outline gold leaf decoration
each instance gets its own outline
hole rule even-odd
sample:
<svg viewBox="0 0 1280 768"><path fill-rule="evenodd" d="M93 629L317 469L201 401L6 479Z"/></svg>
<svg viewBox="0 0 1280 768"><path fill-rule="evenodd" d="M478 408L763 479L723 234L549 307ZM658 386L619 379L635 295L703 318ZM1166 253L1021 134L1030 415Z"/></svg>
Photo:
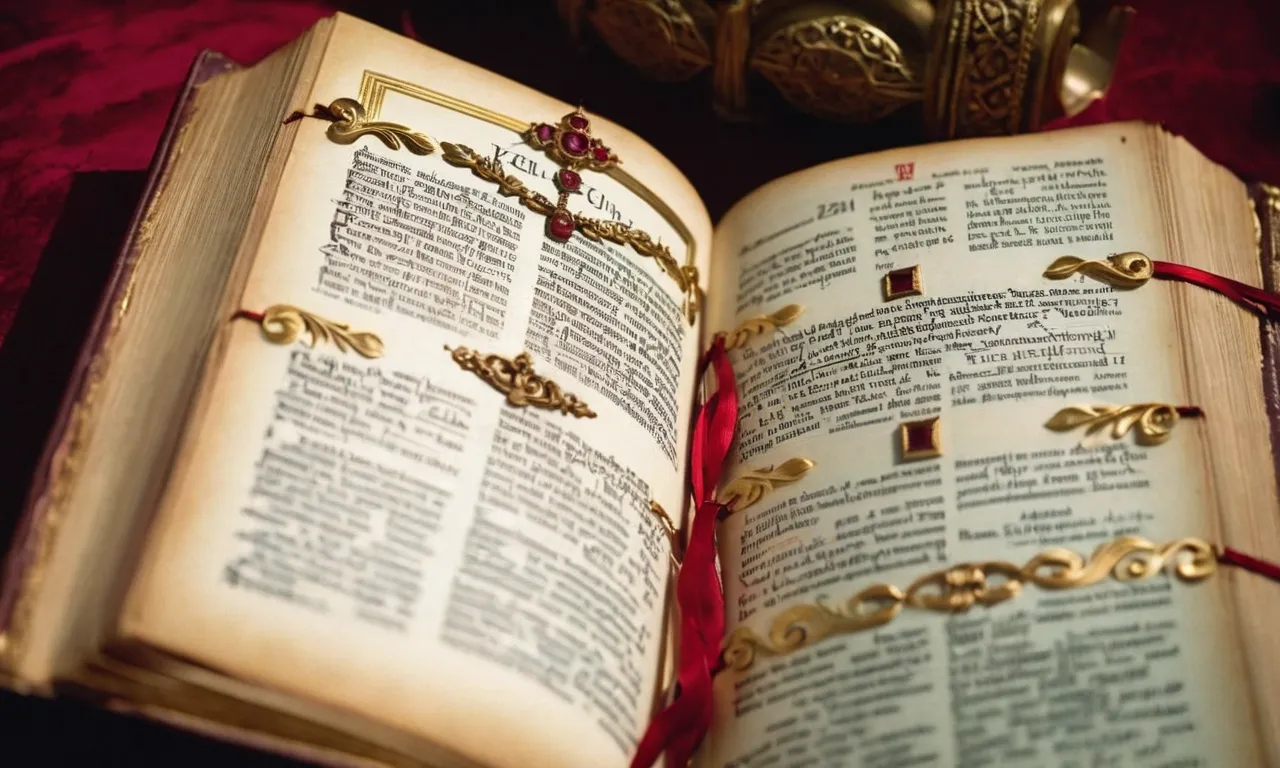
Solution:
<svg viewBox="0 0 1280 768"><path fill-rule="evenodd" d="M1143 445L1157 445L1166 441L1180 418L1179 410L1171 405L1155 403L1140 403L1127 405L1075 405L1064 408L1053 415L1045 424L1046 428L1056 431L1068 431L1084 426L1088 435L1110 428L1112 438L1119 439L1136 426L1136 441Z"/></svg>
<svg viewBox="0 0 1280 768"><path fill-rule="evenodd" d="M1165 571L1183 582L1201 581L1216 572L1218 560L1214 548L1202 539L1185 538L1158 545L1137 536L1123 536L1099 545L1088 559L1070 550L1054 547L1033 557L1020 567L1005 561L964 563L925 575L911 584L905 592L893 585L877 584L862 590L837 609L820 604L804 604L790 607L771 619L765 638L741 624L724 641L721 654L726 667L740 672L749 669L758 655L781 655L805 648L834 635L854 633L886 624L906 608L952 613L964 612L976 605L989 606L1017 597L1026 583L1053 590L1091 586L1109 578L1122 582L1148 580Z"/></svg>
<svg viewBox="0 0 1280 768"><path fill-rule="evenodd" d="M516 407L534 406L538 408L557 411L580 418L594 418L598 415L574 395L563 392L556 383L536 374L530 356L522 352L513 359L494 354L483 355L466 347L450 348L446 346L453 359L463 370L472 372L497 390L505 394L507 403Z"/></svg>
<svg viewBox="0 0 1280 768"><path fill-rule="evenodd" d="M604 221L573 213L575 228L581 235L595 242L606 241L629 247L640 256L654 259L665 273L674 281L685 296L685 317L692 326L702 303L698 269L691 265L681 266L671 254L668 247L653 240L649 234L620 222ZM508 174L499 159L482 156L467 146L443 141L441 147L444 160L451 165L470 169L475 176L497 185L499 194L517 198L522 205L540 215L548 216L556 211L556 203L544 195L529 189L525 183L513 174Z"/></svg>
<svg viewBox="0 0 1280 768"><path fill-rule="evenodd" d="M352 144L365 134L375 137L390 149L399 150L402 146L411 153L417 155L427 155L435 151L435 145L426 135L399 124L385 121L368 121L364 107L358 101L348 98L338 98L325 109L334 120L325 133L331 141L340 144Z"/></svg>
<svg viewBox="0 0 1280 768"><path fill-rule="evenodd" d="M1064 256L1055 260L1043 273L1045 277L1055 280L1067 279L1078 272L1118 288L1127 289L1138 288L1154 275L1154 265L1150 258L1140 252L1126 252L1109 256L1106 260L1086 260L1072 256Z"/></svg>
<svg viewBox="0 0 1280 768"><path fill-rule="evenodd" d="M790 324L803 314L804 306L796 304L789 304L770 314L756 316L746 320L730 333L724 334L726 350L733 350L743 346L756 336L762 335Z"/></svg>
<svg viewBox="0 0 1280 768"><path fill-rule="evenodd" d="M733 512L739 512L756 503L767 493L778 487L794 483L800 479L815 466L814 462L806 458L798 457L787 460L778 466L749 471L724 487L720 501Z"/></svg>
<svg viewBox="0 0 1280 768"><path fill-rule="evenodd" d="M374 333L352 331L348 325L331 321L291 305L279 304L267 308L259 317L253 313L242 313L240 315L259 320L263 336L272 343L284 345L295 343L305 333L308 337L305 343L313 349L320 341L332 343L342 352L353 351L366 358L378 358L384 354L383 341Z"/></svg>

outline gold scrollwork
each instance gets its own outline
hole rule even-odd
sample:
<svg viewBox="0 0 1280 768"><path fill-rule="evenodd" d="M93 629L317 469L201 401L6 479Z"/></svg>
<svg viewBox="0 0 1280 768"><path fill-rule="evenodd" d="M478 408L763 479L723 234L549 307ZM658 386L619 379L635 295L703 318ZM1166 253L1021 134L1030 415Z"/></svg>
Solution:
<svg viewBox="0 0 1280 768"><path fill-rule="evenodd" d="M666 246L653 240L649 234L620 222L596 220L574 212L573 217L576 228L584 237L597 242L603 240L630 247L640 256L654 259L666 274L672 278L685 296L685 310L688 322L693 325L702 301L697 268L691 265L680 266ZM551 215L556 209L556 203L540 193L532 191L515 175L506 173L499 159L480 155L465 145L442 142L443 159L449 164L470 169L478 178L497 184L499 195L518 198L521 204L540 215Z"/></svg>
<svg viewBox="0 0 1280 768"><path fill-rule="evenodd" d="M714 26L714 12L704 0L596 0L589 16L599 35L617 55L655 79L672 82L688 79L711 64L711 50L703 30Z"/></svg>
<svg viewBox="0 0 1280 768"><path fill-rule="evenodd" d="M348 325L331 321L291 305L279 304L268 307L262 314L241 311L238 316L258 321L264 338L270 342L282 345L292 344L304 334L308 334L307 345L313 348L321 341L333 343L342 353L351 350L366 358L378 358L384 354L384 343L375 333L352 331Z"/></svg>
<svg viewBox="0 0 1280 768"><path fill-rule="evenodd" d="M804 312L804 306L796 304L789 304L770 314L761 315L747 319L731 332L724 334L725 350L734 350L743 346L756 336L765 334L781 327L787 326L798 318Z"/></svg>
<svg viewBox="0 0 1280 768"><path fill-rule="evenodd" d="M348 98L338 98L325 109L333 119L326 132L329 139L337 144L352 144L362 136L371 135L393 150L398 150L402 146L412 154L427 155L435 151L435 144L424 134L397 123L368 120L364 107L356 100Z"/></svg>
<svg viewBox="0 0 1280 768"><path fill-rule="evenodd" d="M1057 259L1045 270L1044 276L1050 279L1059 280L1068 278L1078 272L1117 288L1130 289L1140 287L1154 275L1154 264L1150 258L1140 252L1126 252L1112 255L1105 260L1086 260L1071 256L1064 256Z"/></svg>
<svg viewBox="0 0 1280 768"><path fill-rule="evenodd" d="M1158 545L1140 537L1124 536L1099 545L1088 559L1070 550L1055 547L1034 556L1021 567L1005 561L960 564L916 579L905 592L893 585L877 584L863 590L838 609L815 603L790 607L772 619L765 638L743 625L735 629L722 644L722 658L727 667L739 672L749 669L757 655L783 655L814 644L832 635L855 633L891 622L904 607L952 613L964 612L976 605L990 606L1017 597L1026 583L1046 589L1066 589L1090 586L1110 577L1122 583L1149 579L1166 570L1183 582L1197 582L1215 573L1218 560L1213 546L1199 539L1185 538Z"/></svg>
<svg viewBox="0 0 1280 768"><path fill-rule="evenodd" d="M650 512L656 517L663 529L670 546L670 557L672 565L677 568L681 565L683 554L678 529L665 509L656 500L650 500Z"/></svg>
<svg viewBox="0 0 1280 768"><path fill-rule="evenodd" d="M528 406L557 411L580 418L594 418L598 415L574 395L563 392L556 383L536 374L530 356L522 352L513 359L494 354L485 355L465 347L452 348L445 346L452 358L463 370L472 372L497 390L505 394L508 404L517 407Z"/></svg>
<svg viewBox="0 0 1280 768"><path fill-rule="evenodd" d="M1119 439L1136 426L1136 441L1143 445L1157 445L1166 441L1181 417L1177 407L1152 402L1126 405L1073 405L1060 410L1044 424L1046 428L1056 431L1067 431L1086 426L1086 434L1094 434L1110 426L1112 438Z"/></svg>
<svg viewBox="0 0 1280 768"><path fill-rule="evenodd" d="M898 43L879 28L855 16L839 15L825 18L801 21L783 27L758 44L751 56L751 66L770 81L789 102L806 111L827 118L871 122L922 98L922 84L918 74L914 72Z"/></svg>
<svg viewBox="0 0 1280 768"><path fill-rule="evenodd" d="M814 462L806 458L798 457L786 461L776 467L772 466L750 471L726 485L719 500L733 512L740 512L759 501L764 495L778 487L791 484L799 480L815 466Z"/></svg>

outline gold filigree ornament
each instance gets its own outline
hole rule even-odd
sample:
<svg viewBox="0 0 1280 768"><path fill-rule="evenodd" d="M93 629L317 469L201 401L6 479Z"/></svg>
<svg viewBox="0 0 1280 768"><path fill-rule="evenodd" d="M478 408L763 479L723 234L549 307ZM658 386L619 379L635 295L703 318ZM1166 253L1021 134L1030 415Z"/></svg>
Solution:
<svg viewBox="0 0 1280 768"><path fill-rule="evenodd" d="M740 512L754 504L774 489L797 482L815 466L814 462L806 458L799 457L790 459L775 467L771 466L747 472L724 487L719 500L733 512Z"/></svg>
<svg viewBox="0 0 1280 768"><path fill-rule="evenodd" d="M1154 264L1150 258L1140 252L1127 252L1110 255L1104 260L1087 260L1072 256L1064 256L1055 260L1043 273L1045 277L1055 280L1067 279L1077 273L1090 277L1117 288L1130 289L1139 287L1146 283L1154 274Z"/></svg>
<svg viewBox="0 0 1280 768"><path fill-rule="evenodd" d="M753 317L744 321L731 332L719 334L724 337L726 350L733 350L744 346L754 337L764 335L790 324L803 314L804 307L797 304L789 304L772 313Z"/></svg>
<svg viewBox="0 0 1280 768"><path fill-rule="evenodd" d="M368 121L364 107L358 101L348 98L340 98L333 101L325 110L332 121L326 132L328 139L339 144L352 144L364 135L373 136L392 150L399 150L401 146L414 155L429 155L437 149L429 137L400 124L383 121Z"/></svg>
<svg viewBox="0 0 1280 768"><path fill-rule="evenodd" d="M655 516L662 528L670 546L670 562L674 568L679 568L683 558L683 552L678 529L670 516L662 505L655 500L651 500L649 505L651 514Z"/></svg>
<svg viewBox="0 0 1280 768"><path fill-rule="evenodd" d="M1136 431L1136 441L1142 445L1159 445L1168 439L1172 430L1183 415L1192 416L1200 415L1199 409L1181 409L1172 405L1156 403L1140 403L1127 405L1073 405L1060 410L1043 425L1048 429L1063 432L1085 427L1086 436L1101 433L1109 427L1111 439L1120 439L1132 429Z"/></svg>
<svg viewBox="0 0 1280 768"><path fill-rule="evenodd" d="M905 591L889 584L876 584L854 595L843 606L831 607L818 603L790 607L772 619L765 637L745 626L738 626L722 644L722 658L727 668L741 672L750 668L758 656L780 656L813 645L831 636L858 632L887 624L905 608L951 613L964 613L975 605L990 606L1017 597L1028 583L1050 590L1088 587L1109 578L1122 582L1149 580L1164 571L1188 584L1205 579L1216 571L1218 560L1213 546L1199 539L1185 538L1158 545L1140 537L1124 536L1099 545L1088 559L1073 551L1054 547L1034 556L1021 566L1003 561L964 563L928 574L912 583Z"/></svg>
<svg viewBox="0 0 1280 768"><path fill-rule="evenodd" d="M702 302L698 269L691 265L680 266L667 246L655 240L647 233L616 221L603 221L574 213L570 216L576 231L586 238L595 242L606 241L629 247L640 256L653 259L676 284L685 297L684 309L687 321L692 325L695 321ZM486 181L497 184L499 195L517 198L521 204L535 213L550 217L557 213L558 204L540 193L531 190L515 175L507 173L501 162L495 157L482 156L465 145L442 142L441 147L444 160L451 165L470 169L474 175Z"/></svg>
<svg viewBox="0 0 1280 768"><path fill-rule="evenodd" d="M320 342L332 343L342 352L353 351L366 358L379 358L385 353L382 340L375 333L351 330L349 325L335 322L290 305L278 304L268 307L262 314L243 310L235 316L258 322L264 338L273 344L287 345L296 342L306 333L306 344L313 349Z"/></svg>
<svg viewBox="0 0 1280 768"><path fill-rule="evenodd" d="M580 418L594 418L598 415L575 395L566 393L554 382L536 374L531 357L523 351L513 359L494 354L485 355L465 347L451 348L445 345L444 350L450 351L453 360L465 371L470 371L499 391L505 394L507 403L516 407L530 406L542 409L553 410Z"/></svg>

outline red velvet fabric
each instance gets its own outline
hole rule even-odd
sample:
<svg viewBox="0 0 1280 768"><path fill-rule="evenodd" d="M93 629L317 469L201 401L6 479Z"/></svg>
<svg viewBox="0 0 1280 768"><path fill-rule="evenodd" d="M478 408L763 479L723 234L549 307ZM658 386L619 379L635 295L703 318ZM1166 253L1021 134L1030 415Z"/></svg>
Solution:
<svg viewBox="0 0 1280 768"><path fill-rule="evenodd" d="M147 165L172 101L192 59L201 48L213 48L241 62L254 62L333 10L338 3L315 0L142 0L107 6L85 0L49 2L14 2L0 16L0 183L0 342L9 328L76 171L144 169ZM1129 0L1139 10L1126 41L1111 94L1072 123L1138 118L1160 121L1245 178L1280 182L1280 45L1273 39L1280 27L1280 4L1264 0ZM355 4L353 12L389 15L385 4ZM433 3L418 4L438 22L440 12ZM428 42L448 48L447 39L427 34Z"/></svg>

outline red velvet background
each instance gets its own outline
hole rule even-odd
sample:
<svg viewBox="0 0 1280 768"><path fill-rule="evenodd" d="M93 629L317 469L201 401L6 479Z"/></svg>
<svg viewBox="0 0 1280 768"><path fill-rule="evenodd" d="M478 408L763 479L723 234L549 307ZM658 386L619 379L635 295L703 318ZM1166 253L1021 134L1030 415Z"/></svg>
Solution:
<svg viewBox="0 0 1280 768"><path fill-rule="evenodd" d="M247 64L257 60L338 7L399 30L405 8L424 42L631 125L685 169L717 217L739 196L771 177L834 157L920 141L918 112L909 111L873 128L821 125L798 118L739 126L720 125L711 117L703 85L663 86L648 83L597 52L588 67L567 44L548 0L493 0L341 3L316 0L146 0L112 3L5 0L0 27L0 344L13 326L10 342L0 347L0 539L4 543L70 366L176 93L196 52L209 47ZM1162 122L1247 180L1280 181L1280 3L1263 0L1129 0L1137 10L1110 95L1073 122L1139 118ZM284 761L143 723L126 721L69 701L43 702L0 694L0 749L20 765L286 765ZM752 163L733 162L740 152L751 154ZM29 303L14 324L25 295ZM1103 0L1080 2L1095 9Z"/></svg>

